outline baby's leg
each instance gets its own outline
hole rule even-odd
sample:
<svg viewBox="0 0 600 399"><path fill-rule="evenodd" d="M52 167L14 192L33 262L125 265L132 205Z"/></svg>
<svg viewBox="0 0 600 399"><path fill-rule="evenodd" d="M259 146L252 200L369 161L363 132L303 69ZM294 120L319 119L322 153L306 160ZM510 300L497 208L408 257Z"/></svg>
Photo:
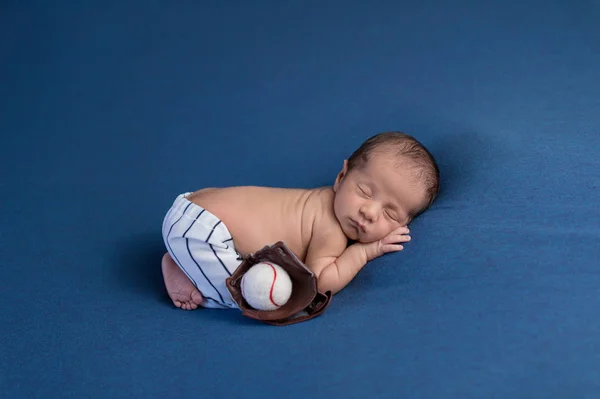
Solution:
<svg viewBox="0 0 600 399"><path fill-rule="evenodd" d="M162 271L165 284L167 291L175 306L179 307L186 310L195 310L202 302L202 296L200 292L177 265L167 252L162 259Z"/></svg>

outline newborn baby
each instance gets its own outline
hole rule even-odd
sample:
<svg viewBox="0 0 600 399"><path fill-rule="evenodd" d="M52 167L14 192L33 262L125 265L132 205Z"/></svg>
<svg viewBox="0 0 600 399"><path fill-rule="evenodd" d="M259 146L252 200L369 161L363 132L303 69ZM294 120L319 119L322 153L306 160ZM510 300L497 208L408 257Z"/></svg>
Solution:
<svg viewBox="0 0 600 399"><path fill-rule="evenodd" d="M283 241L316 276L319 291L336 293L343 289L369 261L386 253L403 250L403 243L410 240L408 223L432 204L439 191L439 169L433 157L425 147L412 137L403 133L387 132L372 137L363 143L344 163L332 186L312 189L292 189L257 187L206 188L195 192L181 194L176 198L163 223L163 237L168 251L162 258L162 269L166 288L175 306L188 310L201 306L211 308L237 308L226 287L225 281L241 263L244 256L279 241Z"/></svg>

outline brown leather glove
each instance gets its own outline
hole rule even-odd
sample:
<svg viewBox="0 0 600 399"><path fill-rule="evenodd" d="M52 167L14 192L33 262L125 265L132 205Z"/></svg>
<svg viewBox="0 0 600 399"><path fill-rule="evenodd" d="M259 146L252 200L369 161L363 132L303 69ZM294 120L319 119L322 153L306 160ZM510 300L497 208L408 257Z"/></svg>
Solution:
<svg viewBox="0 0 600 399"><path fill-rule="evenodd" d="M316 277L282 241L270 246L266 246L253 254L247 256L236 270L231 277L226 279L226 286L232 297L242 311L242 315L273 325L282 326L297 323L311 319L321 315L330 304L332 297L331 292L322 293L318 291ZM264 261L270 261L282 267L289 275L292 281L292 293L287 303L278 309L271 311L263 311L254 309L244 300L241 290L241 281L244 274L254 265Z"/></svg>

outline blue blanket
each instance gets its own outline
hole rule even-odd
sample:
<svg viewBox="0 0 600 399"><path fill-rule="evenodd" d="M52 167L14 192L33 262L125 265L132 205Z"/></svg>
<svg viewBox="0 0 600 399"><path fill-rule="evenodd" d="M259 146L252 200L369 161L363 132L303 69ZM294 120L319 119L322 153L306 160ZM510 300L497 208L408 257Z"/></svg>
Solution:
<svg viewBox="0 0 600 399"><path fill-rule="evenodd" d="M0 243L2 270L0 396L8 398L86 397L91 398L334 398L588 398L600 393L600 33L600 3L591 1L507 1L487 2L367 1L87 2L3 2L0 14L0 161L2 165ZM411 223L412 240L401 253L385 255L369 264L318 319L284 328L250 321L235 310L184 311L173 308L162 283L160 260L165 250L161 235L162 218L177 194L208 186L251 185L310 187L332 184L346 157L367 137L385 130L400 130L415 135L434 153L442 170L442 193L432 208Z"/></svg>

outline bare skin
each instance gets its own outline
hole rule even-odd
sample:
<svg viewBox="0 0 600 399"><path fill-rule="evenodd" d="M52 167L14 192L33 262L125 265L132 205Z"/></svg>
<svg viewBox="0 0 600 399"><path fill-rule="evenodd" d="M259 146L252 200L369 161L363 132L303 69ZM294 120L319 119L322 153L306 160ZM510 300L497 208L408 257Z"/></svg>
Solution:
<svg viewBox="0 0 600 399"><path fill-rule="evenodd" d="M202 296L200 292L181 270L167 252L162 259L162 269L165 285L168 293L175 306L185 310L195 310L202 302Z"/></svg>
<svg viewBox="0 0 600 399"><path fill-rule="evenodd" d="M385 156L369 161L364 167L348 172L346 161L333 186L313 189L289 189L247 186L243 187L209 188L197 191L188 197L190 201L206 209L217 217L226 225L232 236L237 250L243 257L278 241L282 241L316 274L320 291L331 291L335 294L344 288L369 261L385 253L403 250L402 244L410 240L408 226L413 211L422 205L425 198L424 190L415 178L412 170L399 168L397 160ZM167 253L162 259L162 267L166 288L175 306L188 310L196 309L202 303L202 295ZM348 238L357 242L348 247Z"/></svg>

